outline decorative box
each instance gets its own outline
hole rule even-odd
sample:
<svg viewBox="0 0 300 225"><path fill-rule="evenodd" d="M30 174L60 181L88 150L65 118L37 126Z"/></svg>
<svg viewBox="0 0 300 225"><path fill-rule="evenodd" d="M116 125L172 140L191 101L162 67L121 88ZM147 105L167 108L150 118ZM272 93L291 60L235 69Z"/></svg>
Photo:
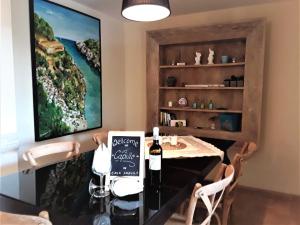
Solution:
<svg viewBox="0 0 300 225"><path fill-rule="evenodd" d="M244 87L244 76L241 76L237 78L237 87Z"/></svg>
<svg viewBox="0 0 300 225"><path fill-rule="evenodd" d="M230 87L230 79L225 79L224 82L224 86L226 87Z"/></svg>
<svg viewBox="0 0 300 225"><path fill-rule="evenodd" d="M241 116L240 114L232 113L222 113L219 115L220 125L222 130L231 131L241 131Z"/></svg>
<svg viewBox="0 0 300 225"><path fill-rule="evenodd" d="M232 75L230 79L230 87L237 87L237 77L233 75Z"/></svg>
<svg viewBox="0 0 300 225"><path fill-rule="evenodd" d="M166 85L169 87L175 87L177 82L177 81L176 77L172 76L168 76L166 80Z"/></svg>

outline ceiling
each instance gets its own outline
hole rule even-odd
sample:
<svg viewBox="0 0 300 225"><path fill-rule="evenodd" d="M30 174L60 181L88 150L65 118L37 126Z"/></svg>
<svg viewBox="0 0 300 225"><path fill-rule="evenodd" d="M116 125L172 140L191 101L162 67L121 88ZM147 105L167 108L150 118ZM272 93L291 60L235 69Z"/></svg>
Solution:
<svg viewBox="0 0 300 225"><path fill-rule="evenodd" d="M283 0L169 0L171 8L171 15L173 16L192 13L207 11L220 9L231 8L241 6L252 5L257 4L268 3L278 1L285 1ZM122 0L73 0L79 3L88 7L98 10L104 14L109 15L117 19L124 20L121 16L121 10Z"/></svg>

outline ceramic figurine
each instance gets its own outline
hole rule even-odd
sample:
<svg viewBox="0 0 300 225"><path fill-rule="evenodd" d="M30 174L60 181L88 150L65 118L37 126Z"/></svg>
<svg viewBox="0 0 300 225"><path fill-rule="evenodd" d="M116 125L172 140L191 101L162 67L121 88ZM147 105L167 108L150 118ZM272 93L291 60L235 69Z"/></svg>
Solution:
<svg viewBox="0 0 300 225"><path fill-rule="evenodd" d="M210 127L213 131L214 130L216 129L214 121L213 123L211 123Z"/></svg>
<svg viewBox="0 0 300 225"><path fill-rule="evenodd" d="M178 105L182 107L186 107L188 103L186 98L184 97L180 98L178 101Z"/></svg>
<svg viewBox="0 0 300 225"><path fill-rule="evenodd" d="M209 48L208 64L214 64L213 60L214 62L214 51L213 50Z"/></svg>
<svg viewBox="0 0 300 225"><path fill-rule="evenodd" d="M195 63L195 65L200 65L201 63L201 52L196 52Z"/></svg>

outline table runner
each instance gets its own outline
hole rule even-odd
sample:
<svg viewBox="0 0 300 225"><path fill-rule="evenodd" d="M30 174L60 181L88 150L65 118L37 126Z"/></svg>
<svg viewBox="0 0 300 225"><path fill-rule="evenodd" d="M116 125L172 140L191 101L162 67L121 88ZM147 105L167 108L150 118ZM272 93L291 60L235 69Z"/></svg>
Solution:
<svg viewBox="0 0 300 225"><path fill-rule="evenodd" d="M187 146L183 149L177 150L164 150L163 148L163 158L185 158L202 157L219 156L223 161L224 153L224 152L217 148L213 145L192 136L177 136L177 141L185 144ZM153 140L152 137L147 137L145 140L145 159L149 159L149 143L152 143ZM166 142L164 141L169 141L169 137L162 137L162 143Z"/></svg>

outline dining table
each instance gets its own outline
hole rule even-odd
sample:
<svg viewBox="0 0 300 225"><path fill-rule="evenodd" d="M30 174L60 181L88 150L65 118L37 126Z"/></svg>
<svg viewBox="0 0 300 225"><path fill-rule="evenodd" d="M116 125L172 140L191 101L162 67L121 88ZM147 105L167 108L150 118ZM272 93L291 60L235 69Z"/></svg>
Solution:
<svg viewBox="0 0 300 225"><path fill-rule="evenodd" d="M91 167L93 161L94 151L81 153L80 156L69 160L60 162L40 168L20 171L18 173L9 175L19 176L19 188L20 191L18 195L12 196L0 192L0 211L22 214L36 215L41 211L46 209L49 213L51 222L55 225L90 225L124 225L128 224L133 225L151 224L155 225L164 224L168 219L186 199L191 195L194 184L198 182L203 182L204 178L215 166L223 158L218 155L203 155L200 157L176 157L164 158L162 161L162 184L160 189L154 191L149 185L148 160L145 161L145 169L144 190L137 194L121 197L117 197L112 194L104 198L93 198L89 193L89 183L93 175ZM182 169L183 165L194 165L199 173L193 173L188 170Z"/></svg>

